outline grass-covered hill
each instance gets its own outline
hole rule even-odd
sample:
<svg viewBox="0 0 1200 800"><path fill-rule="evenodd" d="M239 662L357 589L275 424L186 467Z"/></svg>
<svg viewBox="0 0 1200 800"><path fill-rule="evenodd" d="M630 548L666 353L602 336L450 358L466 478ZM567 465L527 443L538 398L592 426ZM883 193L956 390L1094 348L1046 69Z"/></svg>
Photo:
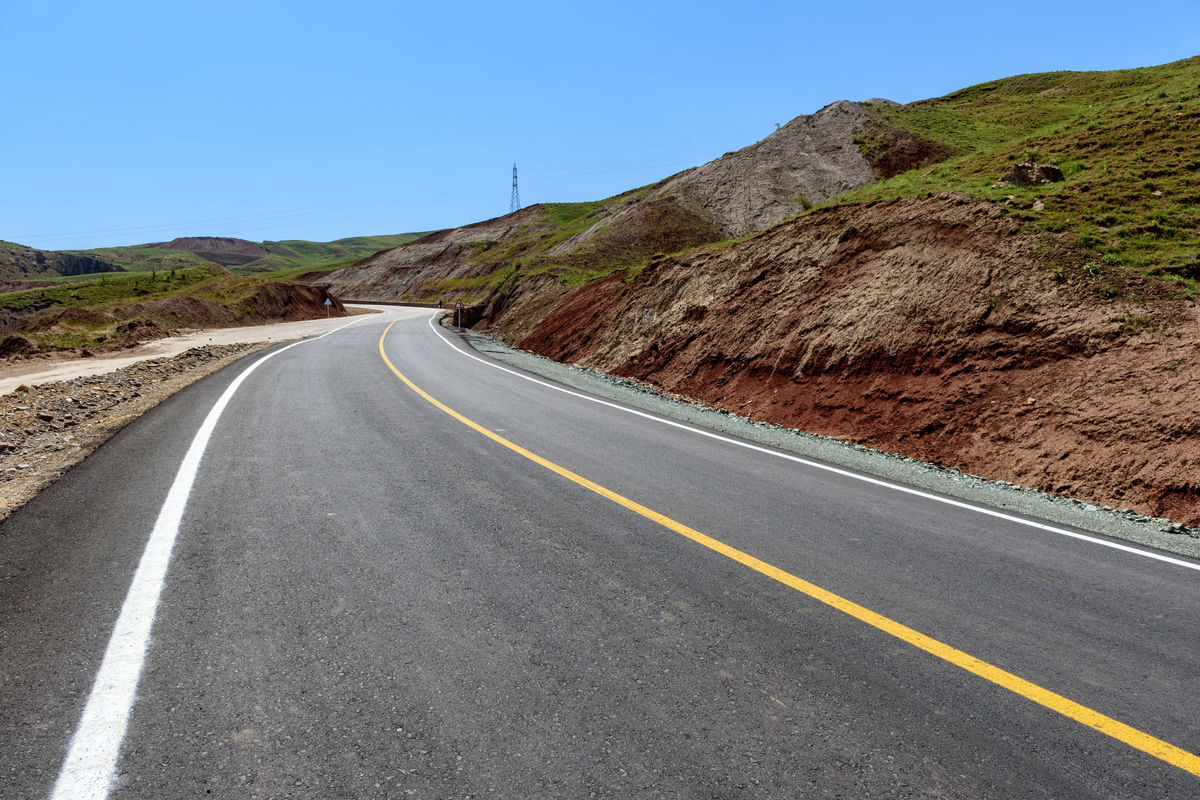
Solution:
<svg viewBox="0 0 1200 800"><path fill-rule="evenodd" d="M948 157L932 166L925 165L839 197L834 203L842 205L957 190L1001 205L1029 229L1056 233L1085 249L1090 256L1085 269L1101 279L1106 294L1119 294L1129 272L1161 279L1194 295L1200 294L1200 56L1162 66L1103 72L1058 72L1015 76L970 87L946 96L895 107L879 106L880 123L865 132L858 142L870 161L885 162L904 140L935 143ZM1033 187L995 186L996 180L1022 161L1049 163L1062 168L1065 181ZM1052 270L1068 269L1070 264L1048 264Z"/></svg>

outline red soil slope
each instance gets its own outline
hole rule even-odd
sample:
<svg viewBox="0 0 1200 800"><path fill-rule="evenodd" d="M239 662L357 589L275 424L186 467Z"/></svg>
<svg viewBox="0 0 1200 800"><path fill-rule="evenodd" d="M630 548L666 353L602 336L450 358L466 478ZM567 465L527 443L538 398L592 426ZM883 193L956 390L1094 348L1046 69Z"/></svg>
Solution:
<svg viewBox="0 0 1200 800"><path fill-rule="evenodd" d="M547 356L636 378L741 414L1091 501L1169 517L1193 525L1200 523L1200 424L1190 390L1200 379L1200 314L1195 303L1153 298L1161 284L1129 284L1124 298L1104 300L1096 290L1099 280L1080 271L1081 256L1048 238L1023 235L996 207L963 196L945 195L862 207L833 209L793 220L736 246L654 261L634 278L617 276L572 290L537 279L513 286L490 303L485 321L506 340Z"/></svg>

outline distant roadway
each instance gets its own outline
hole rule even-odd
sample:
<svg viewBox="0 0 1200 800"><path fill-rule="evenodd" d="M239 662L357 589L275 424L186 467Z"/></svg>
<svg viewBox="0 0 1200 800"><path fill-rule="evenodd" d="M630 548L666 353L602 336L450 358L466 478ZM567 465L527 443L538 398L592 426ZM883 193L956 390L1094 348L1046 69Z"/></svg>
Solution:
<svg viewBox="0 0 1200 800"><path fill-rule="evenodd" d="M797 797L1084 798L1200 796L1200 569L1185 557L1154 558L785 457L564 391L478 356L421 310L392 308L322 336L255 354L183 390L134 423L0 526L0 796L16 798L793 798Z"/></svg>

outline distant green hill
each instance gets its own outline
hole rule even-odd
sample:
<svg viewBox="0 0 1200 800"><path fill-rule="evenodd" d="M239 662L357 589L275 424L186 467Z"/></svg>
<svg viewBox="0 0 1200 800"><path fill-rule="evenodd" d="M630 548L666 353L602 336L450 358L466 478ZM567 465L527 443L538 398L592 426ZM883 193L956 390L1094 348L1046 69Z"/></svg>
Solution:
<svg viewBox="0 0 1200 800"><path fill-rule="evenodd" d="M317 242L302 240L268 241L257 243L246 242L247 246L266 251L268 255L240 264L229 264L230 270L240 274L255 274L302 267L316 268L337 265L341 266L421 237L421 232L391 235L351 237L329 242ZM153 245L139 245L72 251L65 251L73 255L87 256L105 261L123 270L135 271L168 270L220 261L220 257L207 258L204 250L196 252Z"/></svg>
<svg viewBox="0 0 1200 800"><path fill-rule="evenodd" d="M352 237L324 243L301 240L265 241L260 244L270 255L236 268L234 272L245 273L269 272L300 267L320 267L339 263L343 265L420 238L425 233L404 233L406 234Z"/></svg>

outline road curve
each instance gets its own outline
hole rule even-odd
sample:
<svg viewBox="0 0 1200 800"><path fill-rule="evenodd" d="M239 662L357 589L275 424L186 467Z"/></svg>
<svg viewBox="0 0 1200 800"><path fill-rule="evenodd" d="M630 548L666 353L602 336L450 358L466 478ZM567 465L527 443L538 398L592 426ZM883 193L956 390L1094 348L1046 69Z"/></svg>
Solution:
<svg viewBox="0 0 1200 800"><path fill-rule="evenodd" d="M503 797L1190 797L1200 794L1197 640L1200 574L1188 560L1158 561L773 456L552 389L472 357L423 310L391 310L320 337L250 357L180 392L129 427L0 526L0 780L11 797L69 796L282 798Z"/></svg>

